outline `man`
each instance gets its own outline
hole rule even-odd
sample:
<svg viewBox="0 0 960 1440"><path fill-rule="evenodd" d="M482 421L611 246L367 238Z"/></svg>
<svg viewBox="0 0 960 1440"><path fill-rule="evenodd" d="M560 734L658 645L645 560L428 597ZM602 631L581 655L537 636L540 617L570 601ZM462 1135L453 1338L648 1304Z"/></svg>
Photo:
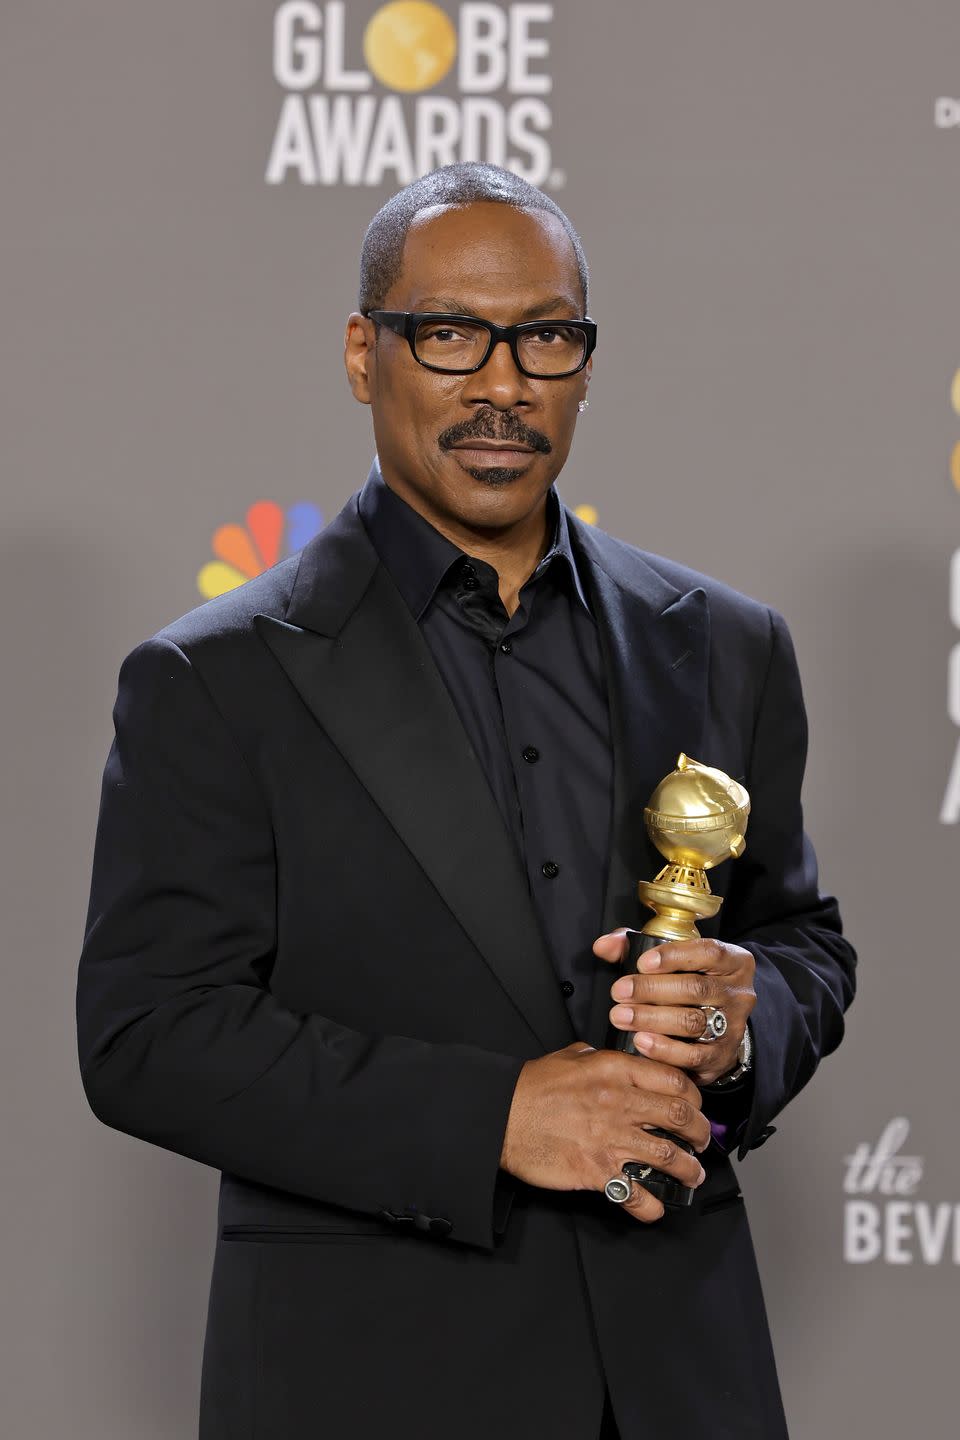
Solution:
<svg viewBox="0 0 960 1440"><path fill-rule="evenodd" d="M474 164L447 167L403 190L373 220L363 246L360 307L346 325L346 368L354 398L371 406L378 459L364 489L302 554L170 626L127 658L120 676L115 743L107 764L78 1001L80 1061L88 1100L103 1122L221 1169L219 1227L204 1353L201 1440L292 1440L366 1432L415 1437L666 1440L682 1434L774 1440L786 1433L747 1221L727 1151L747 1154L841 1036L855 963L832 899L821 896L799 809L806 727L790 640L780 617L726 587L587 528L559 504L554 487L586 399L596 330L587 317L587 265L572 225L547 197L503 170ZM635 886L661 863L643 834L642 807L681 750L744 780L754 803L746 857L716 872L724 906L702 942L657 946L639 974L616 981L626 926L639 919ZM620 1206L602 1192L632 1158L697 1191L689 1209L669 1209L639 1182ZM610 1024L638 1037L636 1056L607 1049ZM713 1010L724 1011L727 1033L708 1039Z"/></svg>

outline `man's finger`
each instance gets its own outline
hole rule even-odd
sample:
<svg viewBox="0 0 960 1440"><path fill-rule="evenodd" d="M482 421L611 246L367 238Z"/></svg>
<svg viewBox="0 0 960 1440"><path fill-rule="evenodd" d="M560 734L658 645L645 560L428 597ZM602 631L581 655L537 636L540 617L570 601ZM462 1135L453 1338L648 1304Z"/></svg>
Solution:
<svg viewBox="0 0 960 1440"><path fill-rule="evenodd" d="M598 937L593 944L593 953L599 958L613 964L619 964L626 958L628 945L628 932L625 927Z"/></svg>
<svg viewBox="0 0 960 1440"><path fill-rule="evenodd" d="M670 1066L682 1069L696 1076L700 1084L708 1083L731 1070L736 1062L737 1047L726 1040L704 1044L691 1044L649 1032L636 1032L633 1037L633 1044L642 1055Z"/></svg>
<svg viewBox="0 0 960 1440"><path fill-rule="evenodd" d="M617 1056L618 1060L627 1062L623 1073L630 1084L638 1091L669 1098L677 1097L698 1107L701 1101L697 1088L684 1070L669 1063L648 1063L629 1056Z"/></svg>
<svg viewBox="0 0 960 1440"><path fill-rule="evenodd" d="M637 1182L633 1182L631 1199L620 1207L635 1219L647 1224L652 1223L661 1218L665 1213L665 1206L653 1195Z"/></svg>
<svg viewBox="0 0 960 1440"><path fill-rule="evenodd" d="M697 1188L706 1180L706 1173L700 1161L675 1139L665 1135L635 1130L629 1138L623 1142L627 1159L644 1164L650 1164L658 1171L671 1176L687 1187Z"/></svg>
<svg viewBox="0 0 960 1440"><path fill-rule="evenodd" d="M651 1063L643 1069L649 1083L645 1089L636 1091L632 1103L623 1104L621 1116L623 1122L638 1131L646 1129L651 1125L689 1139L698 1152L706 1148L710 1140L709 1123L702 1112L702 1096L691 1078L676 1067ZM665 1083L666 1088L660 1088L653 1078L654 1070L673 1077Z"/></svg>
<svg viewBox="0 0 960 1440"><path fill-rule="evenodd" d="M755 962L753 955L742 947L713 939L702 939L667 943L644 952L639 958L638 968L641 973L673 973L699 971L708 974L729 974L746 966L752 970Z"/></svg>
<svg viewBox="0 0 960 1440"><path fill-rule="evenodd" d="M610 1021L618 1029L650 1031L690 1041L697 1041L704 1037L706 1026L706 1016L702 1007L695 1006L641 1005L619 1003L610 1010Z"/></svg>
<svg viewBox="0 0 960 1440"><path fill-rule="evenodd" d="M610 989L612 1001L636 1005L669 1005L675 1007L701 1007L705 1005L721 1006L730 1003L737 991L732 989L727 978L699 971L620 977Z"/></svg>

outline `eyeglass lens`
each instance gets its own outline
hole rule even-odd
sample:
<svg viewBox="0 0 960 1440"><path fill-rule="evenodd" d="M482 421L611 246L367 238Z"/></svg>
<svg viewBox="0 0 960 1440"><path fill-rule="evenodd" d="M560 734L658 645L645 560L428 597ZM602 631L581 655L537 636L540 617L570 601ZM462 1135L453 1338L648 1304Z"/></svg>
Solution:
<svg viewBox="0 0 960 1440"><path fill-rule="evenodd" d="M483 360L490 341L490 334L484 327L467 322L425 321L418 325L415 336L415 351L419 360L438 369L467 370L477 365ZM577 369L583 358L586 341L584 333L574 328L561 325L547 325L531 331L521 331L517 338L517 347L521 364L527 371L541 375L559 375Z"/></svg>

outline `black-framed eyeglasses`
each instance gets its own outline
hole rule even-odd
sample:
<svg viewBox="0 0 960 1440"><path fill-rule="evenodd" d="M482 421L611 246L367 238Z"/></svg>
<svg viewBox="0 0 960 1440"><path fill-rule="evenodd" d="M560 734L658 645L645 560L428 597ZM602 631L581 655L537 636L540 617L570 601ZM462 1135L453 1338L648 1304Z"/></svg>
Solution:
<svg viewBox="0 0 960 1440"><path fill-rule="evenodd" d="M536 320L509 326L500 326L474 316L437 312L395 312L376 309L369 312L369 318L407 340L414 358L427 369L448 374L470 374L482 368L499 342L509 344L517 368L525 375L534 378L561 378L575 374L584 367L596 344L597 326L592 320Z"/></svg>

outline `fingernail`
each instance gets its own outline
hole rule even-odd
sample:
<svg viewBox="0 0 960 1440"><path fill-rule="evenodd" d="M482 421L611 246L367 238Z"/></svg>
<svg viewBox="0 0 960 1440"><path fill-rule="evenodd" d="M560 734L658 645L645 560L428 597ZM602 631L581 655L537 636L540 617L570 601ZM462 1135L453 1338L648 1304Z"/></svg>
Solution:
<svg viewBox="0 0 960 1440"><path fill-rule="evenodd" d="M632 1008L621 1005L616 1005L611 1012L611 1019L614 1024L623 1024L628 1025L633 1023L633 1012Z"/></svg>
<svg viewBox="0 0 960 1440"><path fill-rule="evenodd" d="M652 1034L645 1032L639 1032L634 1035L634 1047L642 1052L646 1053L652 1049L656 1038Z"/></svg>
<svg viewBox="0 0 960 1440"><path fill-rule="evenodd" d="M661 956L659 952L655 950L643 953L639 960L639 964L642 969L647 971L651 971L660 967L661 963Z"/></svg>
<svg viewBox="0 0 960 1440"><path fill-rule="evenodd" d="M632 992L632 980L628 977L622 977L615 982L611 989L611 995L616 999L630 999Z"/></svg>

